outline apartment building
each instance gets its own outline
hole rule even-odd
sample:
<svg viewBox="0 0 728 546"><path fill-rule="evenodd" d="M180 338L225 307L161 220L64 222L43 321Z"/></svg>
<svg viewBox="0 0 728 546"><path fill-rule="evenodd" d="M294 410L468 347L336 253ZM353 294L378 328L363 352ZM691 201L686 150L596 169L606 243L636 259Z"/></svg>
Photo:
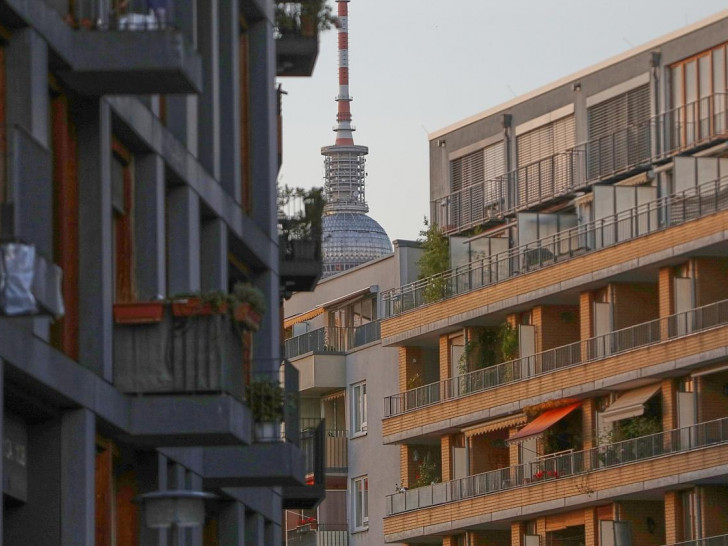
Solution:
<svg viewBox="0 0 728 546"><path fill-rule="evenodd" d="M401 486L399 473L400 453L398 447L382 444L382 398L398 393L398 350L381 346L380 329L381 292L417 280L417 261L421 252L417 244L402 240L394 242L394 254L367 263L321 280L313 292L296 294L285 302L285 355L300 373L301 413L303 423L314 427L323 420L325 431L325 499L316 510L289 510L286 519L288 546L328 545L332 546L379 545L385 543L382 523L385 513L384 498Z"/></svg>
<svg viewBox="0 0 728 546"><path fill-rule="evenodd" d="M281 545L281 509L319 502L305 486L304 455L299 447L296 373L280 356L280 288L311 289L321 271L320 242L287 238L279 256L280 221L276 204L279 125L275 75L310 75L318 48L317 36L274 31L274 3L268 0L215 1L9 0L0 2L0 201L1 205L0 332L3 504L0 535L5 545ZM277 419L286 418L285 432L266 437L254 433L256 400L245 389L263 375L273 387ZM224 298L237 286L238 303L247 302L245 291L258 294L258 313L250 314ZM194 299L200 293L217 293L215 301ZM261 295L268 307L261 317Z"/></svg>
<svg viewBox="0 0 728 546"><path fill-rule="evenodd" d="M400 447L400 480L407 490L386 495L385 543L506 546L728 544L728 329L728 51L728 11L710 18L430 134L430 178L431 218L450 240L450 271L381 292L381 346L399 348L399 393L384 399L383 444ZM435 445L437 477L422 485L423 452Z"/></svg>

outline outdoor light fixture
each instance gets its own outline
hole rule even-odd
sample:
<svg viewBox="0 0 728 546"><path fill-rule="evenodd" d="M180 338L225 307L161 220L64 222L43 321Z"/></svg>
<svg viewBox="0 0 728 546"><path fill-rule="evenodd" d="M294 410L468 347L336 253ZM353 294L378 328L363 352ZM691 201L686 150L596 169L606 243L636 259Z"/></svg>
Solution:
<svg viewBox="0 0 728 546"><path fill-rule="evenodd" d="M166 490L147 493L139 496L136 500L143 504L147 527L154 529L169 528L173 525L181 528L201 526L204 522L205 516L205 500L217 499L216 495L200 491L180 490Z"/></svg>

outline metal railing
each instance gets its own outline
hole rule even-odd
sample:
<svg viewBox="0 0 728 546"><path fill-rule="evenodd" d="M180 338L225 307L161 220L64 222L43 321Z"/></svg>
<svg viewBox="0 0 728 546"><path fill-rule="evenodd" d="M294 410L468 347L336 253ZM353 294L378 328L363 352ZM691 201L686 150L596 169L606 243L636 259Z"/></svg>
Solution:
<svg viewBox="0 0 728 546"><path fill-rule="evenodd" d="M146 0L128 0L114 4L109 0L77 0L74 7L74 13L65 15L65 20L70 26L87 30L152 31L164 30L170 28L178 28L175 10L175 0L157 0L153 2Z"/></svg>
<svg viewBox="0 0 728 546"><path fill-rule="evenodd" d="M284 344L286 358L293 358L310 352L327 353L335 353L344 352L381 339L380 324L378 320L354 328L342 327L324 327L285 340Z"/></svg>
<svg viewBox="0 0 728 546"><path fill-rule="evenodd" d="M440 227L445 234L453 234L502 218L515 212L584 188L601 180L647 167L651 163L720 138L728 138L728 94L715 93L706 97L655 116L641 123L629 125L609 134L588 141L487 181L478 181L457 191L431 201L431 217Z"/></svg>
<svg viewBox="0 0 728 546"><path fill-rule="evenodd" d="M347 526L345 523L339 524L326 524L321 523L314 525L308 525L287 531L287 546L348 546L348 537Z"/></svg>
<svg viewBox="0 0 728 546"><path fill-rule="evenodd" d="M390 495L386 497L387 516L441 504L460 501L469 498L493 494L513 489L622 466L650 459L728 443L728 417L691 426L596 447L591 449L569 453L551 458L513 466Z"/></svg>
<svg viewBox="0 0 728 546"><path fill-rule="evenodd" d="M723 535L715 536L705 538L697 539L690 540L677 543L670 544L669 546L728 546L728 533Z"/></svg>
<svg viewBox="0 0 728 546"><path fill-rule="evenodd" d="M382 308L386 319L444 299L450 298L533 271L628 241L723 210L728 209L728 177L723 177L595 221L562 231L548 237L506 251L473 261L468 264L382 293Z"/></svg>
<svg viewBox="0 0 728 546"><path fill-rule="evenodd" d="M328 473L346 473L348 469L348 431L339 429L331 429L324 427L324 431L325 471ZM302 431L312 430L319 426L322 421L320 418L301 418L301 427Z"/></svg>
<svg viewBox="0 0 728 546"><path fill-rule="evenodd" d="M467 373L390 396L384 399L384 417L391 417L423 407L495 388L504 385L550 373L573 366L607 358L624 352L669 340L712 328L728 324L728 300L722 300L696 309L643 323L577 342Z"/></svg>

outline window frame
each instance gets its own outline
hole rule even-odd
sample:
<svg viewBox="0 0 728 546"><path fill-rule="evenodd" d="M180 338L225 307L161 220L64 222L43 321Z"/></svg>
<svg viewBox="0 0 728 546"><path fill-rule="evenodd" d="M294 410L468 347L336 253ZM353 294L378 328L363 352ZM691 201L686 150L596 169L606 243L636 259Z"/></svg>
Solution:
<svg viewBox="0 0 728 546"><path fill-rule="evenodd" d="M351 388L352 410L352 424L351 422L352 437L356 437L366 435L368 431L367 420L367 403L366 380L358 383L352 384Z"/></svg>
<svg viewBox="0 0 728 546"><path fill-rule="evenodd" d="M361 531L369 529L368 504L368 475L363 475L352 479L352 489L353 513L354 517L352 522L354 531ZM363 486L359 489L360 484Z"/></svg>

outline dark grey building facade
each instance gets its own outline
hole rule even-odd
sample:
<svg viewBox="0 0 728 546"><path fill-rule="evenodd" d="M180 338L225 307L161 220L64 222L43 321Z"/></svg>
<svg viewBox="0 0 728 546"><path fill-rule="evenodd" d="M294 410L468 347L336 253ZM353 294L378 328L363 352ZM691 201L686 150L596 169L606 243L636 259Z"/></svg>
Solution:
<svg viewBox="0 0 728 546"><path fill-rule="evenodd" d="M169 0L165 1L9 0L0 2L0 196L2 267L0 274L0 378L3 401L3 505L0 537L3 545L280 545L282 507L315 504L319 497L302 489L307 481L294 403L286 403L286 432L270 443L256 441L250 401L245 398L245 383L263 373L297 393L297 378L282 371L280 349L280 291L276 178L279 165L279 125L275 78L277 74L309 75L317 54L317 37L286 39L277 56L274 3L269 0ZM238 282L252 284L264 293L268 308L253 328L238 328L226 314L179 317L169 301L176 295L219 291L226 294ZM149 504L139 501L145 493L194 490L209 493L203 525L150 528L145 521ZM36 310L20 309L12 297L30 267ZM126 320L119 314L125 305L138 311L144 302L155 302L160 316ZM36 260L22 262L30 248Z"/></svg>

